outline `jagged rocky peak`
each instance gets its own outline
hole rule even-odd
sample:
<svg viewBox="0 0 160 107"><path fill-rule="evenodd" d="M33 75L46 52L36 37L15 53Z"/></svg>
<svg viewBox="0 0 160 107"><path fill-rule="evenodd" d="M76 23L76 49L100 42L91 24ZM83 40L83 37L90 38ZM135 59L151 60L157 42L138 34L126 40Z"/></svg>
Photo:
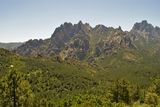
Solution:
<svg viewBox="0 0 160 107"><path fill-rule="evenodd" d="M74 24L74 27L76 32L83 31L87 32L91 30L93 28L88 24L90 23L86 23L84 24L81 20L76 24Z"/></svg>
<svg viewBox="0 0 160 107"><path fill-rule="evenodd" d="M107 29L107 27L101 24L97 25L93 28L97 30L100 29Z"/></svg>
<svg viewBox="0 0 160 107"><path fill-rule="evenodd" d="M41 39L37 40L39 39L31 39L25 43L27 44L25 45L37 46L42 43L43 43L43 40Z"/></svg>
<svg viewBox="0 0 160 107"><path fill-rule="evenodd" d="M73 24L69 22L70 23L66 22L59 27L55 29L54 33L52 34L52 38L56 36L61 36L59 35L67 36L71 36L72 38L72 36L80 31L82 31L87 32L91 30L93 28L87 23L83 24L82 20L81 22L80 20L78 23L73 25Z"/></svg>
<svg viewBox="0 0 160 107"><path fill-rule="evenodd" d="M132 29L133 30L141 31L142 32L151 32L154 28L155 27L151 24L150 24L145 20L143 20L143 21L139 23L135 23Z"/></svg>
<svg viewBox="0 0 160 107"><path fill-rule="evenodd" d="M123 31L120 25L117 29L118 30Z"/></svg>
<svg viewBox="0 0 160 107"><path fill-rule="evenodd" d="M78 23L78 25L83 25L83 22L80 20Z"/></svg>
<svg viewBox="0 0 160 107"><path fill-rule="evenodd" d="M141 34L139 35L145 36L152 37L150 38L155 38L160 37L160 31L159 27L155 27L151 24L149 23L145 20L143 20L143 21L139 23L135 23L131 31L132 34L136 34L136 35ZM139 33L137 34L135 33Z"/></svg>
<svg viewBox="0 0 160 107"><path fill-rule="evenodd" d="M25 55L34 55L38 54L47 55L51 55L54 53L58 55L61 53L64 53L63 57L64 56L76 56L76 57L81 59L85 58L87 54L93 54L99 52L103 54L106 53L106 54L111 53L111 54L115 52L120 48L131 48L136 47L134 43L136 42L133 42L139 40L139 43L143 42L144 38L148 41L149 40L155 40L159 37L160 39L160 28L158 27L154 27L146 21L145 20L139 23L135 23L131 31L129 32L124 32L119 25L119 28L107 27L103 25L98 25L93 28L87 23L82 23L84 22L80 21L76 24L74 24L66 22L55 29L54 33L52 34L51 38L50 38L46 40L31 40L20 46L16 51L18 54ZM156 39L153 39L154 36ZM93 52L91 53L88 52Z"/></svg>
<svg viewBox="0 0 160 107"><path fill-rule="evenodd" d="M98 33L103 33L108 31L108 28L105 26L101 24L97 25L93 28L94 33L95 32Z"/></svg>
<svg viewBox="0 0 160 107"><path fill-rule="evenodd" d="M80 20L77 24L74 25L78 25L80 27L86 26L90 26L89 23L84 23Z"/></svg>
<svg viewBox="0 0 160 107"><path fill-rule="evenodd" d="M72 23L65 22L65 23L60 25L59 27L55 29L54 34L53 32L52 37L56 36L58 34L56 33L63 32L70 31L74 28L73 27Z"/></svg>

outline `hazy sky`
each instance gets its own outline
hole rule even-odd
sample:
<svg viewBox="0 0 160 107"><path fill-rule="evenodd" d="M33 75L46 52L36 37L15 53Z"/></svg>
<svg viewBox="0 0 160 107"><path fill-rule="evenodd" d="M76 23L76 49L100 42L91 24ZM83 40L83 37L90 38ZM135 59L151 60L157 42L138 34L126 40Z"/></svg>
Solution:
<svg viewBox="0 0 160 107"><path fill-rule="evenodd" d="M0 0L0 42L13 42L26 41L29 39L49 38L56 28L65 22L69 22L76 23L80 20L90 23L90 25L94 27L97 24L103 24L107 26L111 26L116 27L121 26L123 30L130 30L135 22L139 22L143 20L147 20L154 25L160 26L160 0Z"/></svg>

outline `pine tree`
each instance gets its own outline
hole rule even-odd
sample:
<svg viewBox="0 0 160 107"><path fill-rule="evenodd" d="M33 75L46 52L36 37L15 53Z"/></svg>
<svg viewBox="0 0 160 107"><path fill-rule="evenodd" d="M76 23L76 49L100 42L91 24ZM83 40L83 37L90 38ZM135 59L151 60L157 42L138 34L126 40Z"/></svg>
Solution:
<svg viewBox="0 0 160 107"><path fill-rule="evenodd" d="M111 93L111 101L113 102L120 103L118 102L123 102L127 104L129 104L131 100L129 99L131 98L130 93L130 84L127 80L121 79L122 80L118 80L115 82L114 83L110 91Z"/></svg>
<svg viewBox="0 0 160 107"><path fill-rule="evenodd" d="M16 107L22 106L25 107L32 106L34 101L34 95L31 89L31 86L27 79L26 75L20 72L16 71L13 67L14 66L11 66L10 70L2 79L1 77L0 84L0 96L1 100L0 101L0 105L5 106L3 107L7 106L11 106Z"/></svg>

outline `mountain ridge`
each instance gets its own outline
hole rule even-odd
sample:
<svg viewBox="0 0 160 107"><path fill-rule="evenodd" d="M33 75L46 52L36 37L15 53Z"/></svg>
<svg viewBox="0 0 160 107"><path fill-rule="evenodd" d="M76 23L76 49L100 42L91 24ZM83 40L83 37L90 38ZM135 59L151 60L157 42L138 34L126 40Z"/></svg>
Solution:
<svg viewBox="0 0 160 107"><path fill-rule="evenodd" d="M96 25L95 27L91 27L88 23L84 23L80 21L76 24L68 23L66 22L55 29L53 33L50 38L43 40L42 39L38 40L37 39L28 41L24 44L19 47L15 50L17 54L23 55L26 56L33 56L40 55L49 56L53 54L59 56L63 59L68 58L74 58L82 60L87 59L91 57L97 57L105 55L110 55L115 54L117 53L119 49L127 48L132 49L136 49L140 45L136 45L139 43L143 44L144 42L153 41L159 40L160 36L160 28L156 26L155 28L152 24L150 24L145 20L141 21L143 22L135 23L130 31L123 31L120 26L118 28L108 27L107 27L103 25Z"/></svg>

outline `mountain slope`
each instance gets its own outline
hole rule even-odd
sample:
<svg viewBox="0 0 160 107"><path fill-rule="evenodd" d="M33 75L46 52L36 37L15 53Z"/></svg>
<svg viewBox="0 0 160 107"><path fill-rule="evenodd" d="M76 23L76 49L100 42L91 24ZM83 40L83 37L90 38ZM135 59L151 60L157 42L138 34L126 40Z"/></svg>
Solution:
<svg viewBox="0 0 160 107"><path fill-rule="evenodd" d="M58 55L62 57L62 59L69 58L74 58L82 60L88 59L92 59L93 60L98 57L103 56L115 54L117 53L119 49L135 49L135 51L140 51L136 49L146 48L148 48L144 46L149 45L154 45L157 50L159 50L157 46L153 43L155 43L158 45L160 37L160 28L158 27L154 27L146 21L143 21L139 23L135 23L131 31L127 32L122 30L121 27L115 29L111 27L106 27L103 25L97 25L97 26L93 28L88 24L87 23L83 24L81 21L77 24L65 23L56 29L52 35L51 38L44 40L30 40L16 49L16 52L21 55L30 56L35 55L33 56L40 55L49 56L53 54Z"/></svg>
<svg viewBox="0 0 160 107"><path fill-rule="evenodd" d="M127 40L126 32L124 32L120 29L108 28L101 27L101 25L97 26L94 28L93 28L88 24L83 24L81 21L77 24L72 25L71 23L65 23L56 29L51 38L44 40L30 40L24 44L22 46L18 47L17 52L18 53L22 55L35 55L40 54L45 55L58 54L67 52L69 54L66 56L70 56L74 57L74 56L79 59L84 59L86 55L90 52L92 52L93 56L98 50L98 46L101 45L106 45L101 48L103 48L102 51L108 50L107 52L109 53L108 51L115 50L110 48L118 48L119 46L120 45L126 47L130 46L131 47L132 47L128 40L130 39L128 38ZM108 42L109 40L109 43L105 43ZM80 55L76 55L79 54L80 52Z"/></svg>
<svg viewBox="0 0 160 107"><path fill-rule="evenodd" d="M27 42L21 46L17 48L16 52L21 55L28 56L56 56L62 60L75 59L83 61L95 66L99 67L103 72L97 75L101 75L102 77L110 79L124 77L124 73L126 77L135 81L148 81L148 78L158 76L159 74L160 66L159 68L160 61L159 57L160 53L160 27L155 27L144 20L139 23L135 23L131 31L122 31L121 27L117 28L107 27L103 25L98 25L93 28L87 23L83 24L81 21L77 24L65 23L56 29L51 38L44 40L31 40ZM146 83L148 82L143 82Z"/></svg>

